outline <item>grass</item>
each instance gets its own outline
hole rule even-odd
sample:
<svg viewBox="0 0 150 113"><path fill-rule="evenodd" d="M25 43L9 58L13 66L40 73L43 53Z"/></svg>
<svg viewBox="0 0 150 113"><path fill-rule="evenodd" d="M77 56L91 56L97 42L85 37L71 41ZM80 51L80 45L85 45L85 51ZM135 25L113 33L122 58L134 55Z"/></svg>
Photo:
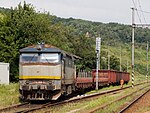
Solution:
<svg viewBox="0 0 150 113"><path fill-rule="evenodd" d="M5 107L9 105L15 104L19 103L19 90L18 92L19 87L18 83L12 83L9 85L0 85L0 108Z"/></svg>

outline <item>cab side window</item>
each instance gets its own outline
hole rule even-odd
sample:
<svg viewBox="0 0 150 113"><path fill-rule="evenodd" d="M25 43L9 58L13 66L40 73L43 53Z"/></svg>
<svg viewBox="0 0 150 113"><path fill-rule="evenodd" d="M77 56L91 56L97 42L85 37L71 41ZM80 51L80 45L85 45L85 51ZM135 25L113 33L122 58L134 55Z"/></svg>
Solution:
<svg viewBox="0 0 150 113"><path fill-rule="evenodd" d="M67 55L65 62L66 66L69 67L73 68L74 66L74 62L72 58L68 56Z"/></svg>

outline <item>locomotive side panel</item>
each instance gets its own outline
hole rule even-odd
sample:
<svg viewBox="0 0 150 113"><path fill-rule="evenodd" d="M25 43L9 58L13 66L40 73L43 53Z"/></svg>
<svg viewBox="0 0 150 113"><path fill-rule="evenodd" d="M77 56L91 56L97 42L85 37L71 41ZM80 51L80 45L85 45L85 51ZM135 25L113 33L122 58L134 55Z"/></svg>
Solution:
<svg viewBox="0 0 150 113"><path fill-rule="evenodd" d="M69 67L65 67L65 71L64 78L62 81L63 84L71 84L75 83L75 69Z"/></svg>

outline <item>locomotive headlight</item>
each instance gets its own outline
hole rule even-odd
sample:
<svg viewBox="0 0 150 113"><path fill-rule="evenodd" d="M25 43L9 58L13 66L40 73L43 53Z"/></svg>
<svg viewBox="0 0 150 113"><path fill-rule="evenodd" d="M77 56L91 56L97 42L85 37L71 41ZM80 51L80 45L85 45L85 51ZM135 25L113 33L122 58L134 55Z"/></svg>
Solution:
<svg viewBox="0 0 150 113"><path fill-rule="evenodd" d="M29 80L25 80L27 81L24 83L29 84Z"/></svg>
<svg viewBox="0 0 150 113"><path fill-rule="evenodd" d="M49 84L51 85L52 84L52 80L49 80Z"/></svg>
<svg viewBox="0 0 150 113"><path fill-rule="evenodd" d="M26 81L27 80L21 80L18 82L22 85L24 85Z"/></svg>

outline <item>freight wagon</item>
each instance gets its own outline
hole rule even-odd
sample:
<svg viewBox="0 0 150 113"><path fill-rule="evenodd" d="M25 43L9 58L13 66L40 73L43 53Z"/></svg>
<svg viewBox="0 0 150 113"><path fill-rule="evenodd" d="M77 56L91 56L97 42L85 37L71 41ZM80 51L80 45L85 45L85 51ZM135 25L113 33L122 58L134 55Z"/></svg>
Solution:
<svg viewBox="0 0 150 113"><path fill-rule="evenodd" d="M130 74L126 72L122 72L114 70L98 70L98 80L99 86L108 85L112 85L110 84L115 85L113 84L117 85L115 84L120 84L120 80L124 80L124 83L128 84L127 83L129 82L130 78ZM93 81L95 84L96 80L96 70L93 70L93 77L94 81Z"/></svg>

